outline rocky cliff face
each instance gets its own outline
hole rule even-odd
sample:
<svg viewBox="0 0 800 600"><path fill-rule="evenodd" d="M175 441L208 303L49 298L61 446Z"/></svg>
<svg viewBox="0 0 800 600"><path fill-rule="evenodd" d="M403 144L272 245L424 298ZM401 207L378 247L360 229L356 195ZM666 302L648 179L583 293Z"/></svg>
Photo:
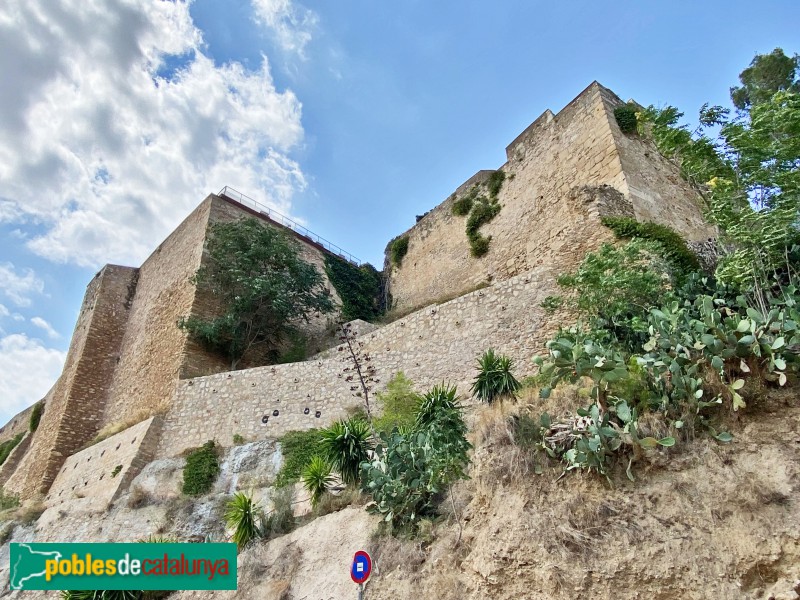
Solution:
<svg viewBox="0 0 800 600"><path fill-rule="evenodd" d="M367 549L374 557L374 575L365 588L368 600L490 598L494 599L655 598L786 600L800 598L800 403L790 389L748 410L741 424L732 424L735 441L726 446L704 437L668 450L656 451L635 466L636 482L626 480L623 467L612 476L613 485L595 476L574 474L561 478L557 466L536 476L526 455L511 440L507 417L520 407L475 408L470 415L475 450L469 480L458 484L442 505L442 519L425 527L418 538L407 540L378 535L378 519L366 513L361 500L344 509L311 520L293 532L247 549L239 557L239 590L235 592L180 592L175 598L233 597L266 600L302 600L356 597L356 587L349 579L348 563L356 549ZM149 464L109 511L94 512L77 502L47 510L35 524L14 527L10 541L80 540L131 540L157 533L197 541L207 535L224 536L219 514L223 500L234 490L250 490L267 503L281 457L274 444L261 442L233 448L226 453L220 478L210 496L190 502L179 497L182 458L161 460ZM0 596L35 598L36 593L8 594L7 587L8 544L0 548L0 575L5 589ZM566 411L582 401L577 397L559 399ZM298 512L305 512L299 493Z"/></svg>

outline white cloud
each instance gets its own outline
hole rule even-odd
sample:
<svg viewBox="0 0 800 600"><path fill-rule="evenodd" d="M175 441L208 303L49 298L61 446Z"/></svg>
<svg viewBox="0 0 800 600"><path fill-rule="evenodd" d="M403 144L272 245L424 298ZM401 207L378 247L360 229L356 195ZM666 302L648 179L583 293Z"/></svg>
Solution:
<svg viewBox="0 0 800 600"><path fill-rule="evenodd" d="M13 334L0 338L0 424L6 423L12 416L43 397L61 373L66 353L52 348L48 348L22 334Z"/></svg>
<svg viewBox="0 0 800 600"><path fill-rule="evenodd" d="M105 263L137 264L209 193L230 185L285 213L290 211L293 193L305 186L304 173L288 153L302 141L301 104L291 91L277 91L265 56L259 70L247 71L238 62L219 66L203 53L202 33L193 24L186 1L4 0L0 5L0 81L11 82L0 95L0 221L35 222L38 230L25 242L32 251L56 262L96 267ZM168 58L181 57L182 69L168 73Z"/></svg>
<svg viewBox="0 0 800 600"><path fill-rule="evenodd" d="M23 274L18 274L12 263L7 262L5 263L0 263L0 288L6 297L13 301L17 306L28 306L31 304L30 295L35 293L40 294L43 292L44 284L42 280L38 278L32 270L26 269Z"/></svg>
<svg viewBox="0 0 800 600"><path fill-rule="evenodd" d="M0 304L0 318L10 316L10 311L2 304Z"/></svg>
<svg viewBox="0 0 800 600"><path fill-rule="evenodd" d="M48 337L52 339L58 339L60 335L47 321L42 318L37 316L30 319L31 324L43 330L47 333Z"/></svg>
<svg viewBox="0 0 800 600"><path fill-rule="evenodd" d="M312 39L312 32L318 24L318 18L316 13L289 0L252 0L256 22L266 27L273 32L279 45L286 51L295 52L303 58L305 47Z"/></svg>

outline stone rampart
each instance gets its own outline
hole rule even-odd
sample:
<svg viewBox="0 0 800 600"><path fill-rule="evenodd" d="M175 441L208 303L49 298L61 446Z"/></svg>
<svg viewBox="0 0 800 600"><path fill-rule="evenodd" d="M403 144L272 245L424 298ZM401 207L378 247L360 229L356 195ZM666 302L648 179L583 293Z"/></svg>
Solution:
<svg viewBox="0 0 800 600"><path fill-rule="evenodd" d="M30 416L33 409L34 405L31 405L14 416L2 427L0 427L0 443L4 442L13 438L18 434L26 432L29 428L30 420Z"/></svg>
<svg viewBox="0 0 800 600"><path fill-rule="evenodd" d="M117 361L122 333L127 319L130 296L137 269L107 265L96 276L88 286L61 376L45 397L45 406L39 426L32 437L30 447L21 459L16 471L6 481L5 488L25 499L48 490L64 459L92 438L98 432L103 416L103 410Z"/></svg>
<svg viewBox="0 0 800 600"><path fill-rule="evenodd" d="M65 460L45 499L46 506L53 507L78 498L86 499L81 504L93 510L102 510L117 497L119 493L127 489L129 483L153 457L157 446L161 421L160 417L152 417L98 443L76 453Z"/></svg>
<svg viewBox="0 0 800 600"><path fill-rule="evenodd" d="M689 240L711 237L711 228L703 221L699 198L681 178L675 166L663 159L651 145L637 136L621 134L612 110L622 102L613 92L594 82L556 115L547 110L506 148L507 162L500 168L507 176L498 196L502 209L496 217L479 229L482 235L491 237L488 254L479 258L472 257L465 231L467 217L452 214L452 203L491 172L481 171L458 188L455 194L428 213L407 232L409 247L400 267L390 268L389 289L396 309L407 309L457 295L487 282L503 280L543 264L550 265L557 273L572 270L585 254L614 237L599 221L603 215L626 215L671 226ZM603 205L597 193L585 193L592 189L615 190L624 202Z"/></svg>
<svg viewBox="0 0 800 600"><path fill-rule="evenodd" d="M535 371L530 359L541 350L553 332L555 320L539 307L543 299L553 292L553 274L548 268L540 267L440 305L432 305L381 328L358 336L376 367L380 389L397 371L403 371L421 392L442 381L456 383L461 393L468 396L478 356L490 346L516 360L516 372L520 378ZM361 400L353 396L342 369L347 366L344 353L334 348L306 362L255 368L181 381L177 387L173 404L165 420L157 457L173 456L213 438L224 446L231 446L234 433L253 440L279 436L288 431L325 426L347 414L348 409L361 406Z"/></svg>

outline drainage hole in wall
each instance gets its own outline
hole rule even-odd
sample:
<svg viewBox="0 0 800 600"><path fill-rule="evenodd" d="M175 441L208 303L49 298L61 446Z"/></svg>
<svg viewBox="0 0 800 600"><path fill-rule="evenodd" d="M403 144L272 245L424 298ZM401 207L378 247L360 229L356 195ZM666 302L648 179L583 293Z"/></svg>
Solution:
<svg viewBox="0 0 800 600"><path fill-rule="evenodd" d="M267 424L269 420L269 416L267 415L263 415L261 419L262 426Z"/></svg>
<svg viewBox="0 0 800 600"><path fill-rule="evenodd" d="M316 418L320 418L321 416L321 411L316 411L315 416Z"/></svg>
<svg viewBox="0 0 800 600"><path fill-rule="evenodd" d="M273 411L272 415L276 417L279 416L279 409L278 411L277 409Z"/></svg>
<svg viewBox="0 0 800 600"><path fill-rule="evenodd" d="M304 414L307 415L310 413L310 410L307 406L304 410Z"/></svg>

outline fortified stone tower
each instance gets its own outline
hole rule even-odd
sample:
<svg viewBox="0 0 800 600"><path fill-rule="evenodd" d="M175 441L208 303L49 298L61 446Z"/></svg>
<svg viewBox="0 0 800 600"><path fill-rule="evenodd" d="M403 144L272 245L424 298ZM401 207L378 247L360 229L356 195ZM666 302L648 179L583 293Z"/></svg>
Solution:
<svg viewBox="0 0 800 600"><path fill-rule="evenodd" d="M703 218L699 197L680 176L674 164L663 159L652 144L639 136L622 134L612 111L623 103L619 97L595 81L557 114L547 110L506 147L507 162L499 168L507 175L498 197L502 209L496 217L481 228L481 234L492 237L488 254L479 258L472 257L465 233L465 217L452 214L453 203L494 172L489 170L478 172L404 234L409 239L408 251L399 268L390 268L390 291L396 309L408 309L455 296L489 282L502 281L540 265L550 265L557 273L572 269L588 252L614 236L599 222L602 216L629 216L670 226L690 242L715 237L715 231Z"/></svg>

